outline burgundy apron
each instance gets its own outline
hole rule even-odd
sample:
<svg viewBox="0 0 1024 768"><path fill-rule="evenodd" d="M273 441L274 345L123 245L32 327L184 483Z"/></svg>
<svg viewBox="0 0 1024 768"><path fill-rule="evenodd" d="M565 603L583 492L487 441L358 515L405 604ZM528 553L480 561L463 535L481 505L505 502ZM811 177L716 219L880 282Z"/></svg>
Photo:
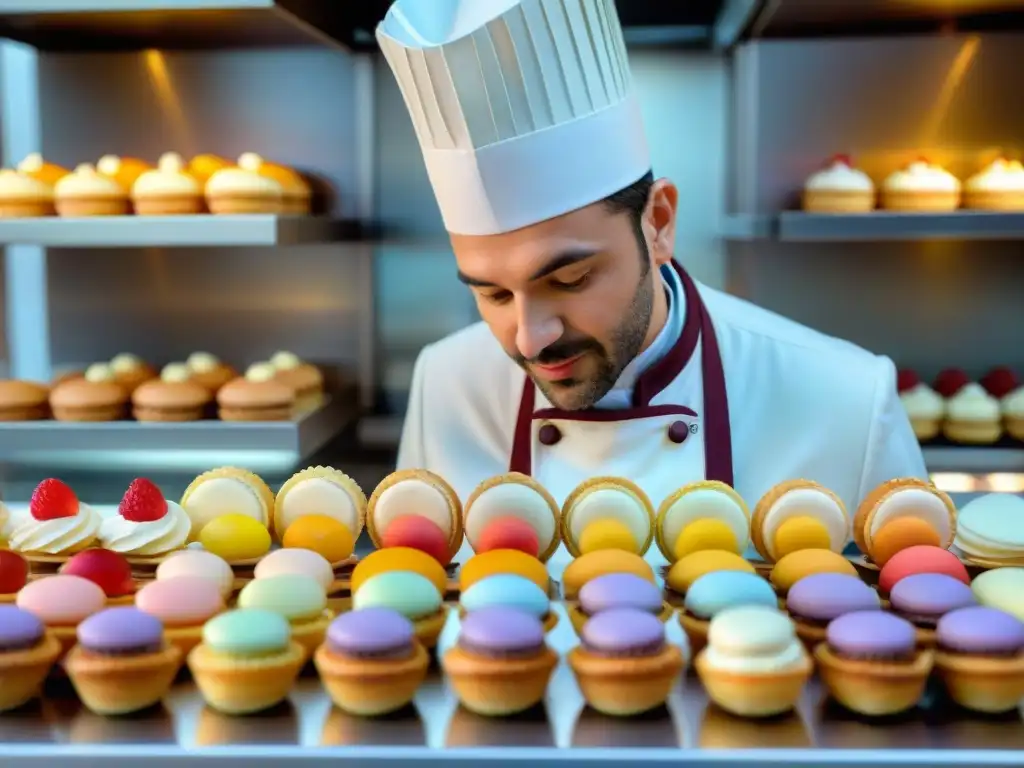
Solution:
<svg viewBox="0 0 1024 768"><path fill-rule="evenodd" d="M683 329L677 342L663 358L640 375L634 388L631 407L624 409L592 409L569 411L553 408L535 410L536 388L532 380L526 376L517 417L509 468L513 471L532 476L532 421L539 420L591 421L612 422L675 415L698 416L694 410L686 406L669 404L651 405L651 401L681 374L700 341L703 390L703 437L706 479L721 481L733 487L733 468L728 401L722 362L713 324L694 282L674 260L671 267L677 272L683 286L687 314ZM556 425L545 423L538 432L538 440L545 445L555 445L562 437ZM681 443L690 435L686 422L678 421L670 425L667 436L674 443Z"/></svg>

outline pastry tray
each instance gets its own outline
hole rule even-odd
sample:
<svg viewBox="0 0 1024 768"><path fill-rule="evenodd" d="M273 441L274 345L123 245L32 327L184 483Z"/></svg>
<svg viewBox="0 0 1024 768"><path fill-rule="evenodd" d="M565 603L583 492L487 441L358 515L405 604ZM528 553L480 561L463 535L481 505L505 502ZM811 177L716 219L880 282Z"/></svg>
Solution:
<svg viewBox="0 0 1024 768"><path fill-rule="evenodd" d="M15 713L0 714L0 763L6 768L63 766L138 766L165 768L210 762L220 768L287 765L336 766L341 759L348 765L403 766L418 762L487 764L500 767L567 761L576 766L620 765L755 766L969 766L1020 766L1024 752L1024 724L1020 711L1004 718L973 716L957 710L934 689L927 694L921 708L903 717L872 721L848 714L826 698L818 682L811 680L795 714L764 720L740 720L710 705L697 678L681 678L665 707L640 718L608 718L585 707L569 668L562 662L555 671L543 706L517 717L490 720L461 709L441 674L434 670L418 691L413 706L393 716L362 720L334 709L314 674L301 678L285 705L251 717L223 717L207 707L187 677L176 684L162 706L127 718L105 718L88 713L63 681L49 685L43 699ZM564 655L577 641L565 614L547 638L552 647ZM448 648L457 633L457 616L451 613L439 647ZM668 623L669 639L678 642L682 635L674 619Z"/></svg>

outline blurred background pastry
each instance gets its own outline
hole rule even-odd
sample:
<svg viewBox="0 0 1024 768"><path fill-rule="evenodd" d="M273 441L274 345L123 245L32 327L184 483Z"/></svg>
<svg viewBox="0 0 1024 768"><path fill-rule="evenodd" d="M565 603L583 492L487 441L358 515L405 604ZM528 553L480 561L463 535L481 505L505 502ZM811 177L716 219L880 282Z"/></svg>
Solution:
<svg viewBox="0 0 1024 768"><path fill-rule="evenodd" d="M78 165L73 173L63 176L55 185L55 206L59 215L67 217L76 217L122 215L129 213L130 205L127 190L112 178L98 172L94 166L87 163Z"/></svg>
<svg viewBox="0 0 1024 768"><path fill-rule="evenodd" d="M284 190L280 182L259 172L263 159L252 153L240 156L238 166L220 169L210 177L205 186L205 194L209 210L215 214L268 214L281 213L283 209Z"/></svg>
<svg viewBox="0 0 1024 768"><path fill-rule="evenodd" d="M920 159L903 168L895 171L886 178L883 184L881 200L883 208L894 211L915 212L941 212L955 210L960 205L961 183L957 178L943 168L924 159Z"/></svg>
<svg viewBox="0 0 1024 768"><path fill-rule="evenodd" d="M37 420L48 418L49 414L49 388L36 382L15 380L0 380L0 422Z"/></svg>
<svg viewBox="0 0 1024 768"><path fill-rule="evenodd" d="M121 385L117 384L113 370L107 364L94 364L88 368L82 378L72 379L55 387L50 394L50 403L54 418L62 421L93 422L118 420L124 417L129 394Z"/></svg>
<svg viewBox="0 0 1024 768"><path fill-rule="evenodd" d="M47 216L55 215L53 186L37 178L14 170L5 169L0 171L0 218L17 218Z"/></svg>
<svg viewBox="0 0 1024 768"><path fill-rule="evenodd" d="M138 176L131 188L131 195L136 213L140 215L184 215L201 213L205 207L201 183L184 170L184 162L178 153L168 152L161 156L157 169L146 171Z"/></svg>
<svg viewBox="0 0 1024 768"><path fill-rule="evenodd" d="M225 158L211 154L203 154L195 156L188 164L187 172L198 180L201 184L205 184L213 174L222 169L231 167L233 163Z"/></svg>
<svg viewBox="0 0 1024 768"><path fill-rule="evenodd" d="M245 153L239 159L238 163L241 168L255 168L260 175L275 180L281 185L283 192L282 213L300 215L308 214L311 210L312 190L307 181L294 169L267 161L255 153Z"/></svg>
<svg viewBox="0 0 1024 768"><path fill-rule="evenodd" d="M999 401L993 397L978 383L972 382L962 388L946 402L946 419L943 425L943 431L946 437L955 442L971 444L992 444L998 440L1002 432L1002 415Z"/></svg>
<svg viewBox="0 0 1024 768"><path fill-rule="evenodd" d="M249 367L244 376L237 378L220 388L216 395L220 419L227 421L281 421L290 419L295 406L296 398L294 390L276 379L276 369L268 363L258 363Z"/></svg>
<svg viewBox="0 0 1024 768"><path fill-rule="evenodd" d="M130 190L137 179L144 173L152 168L150 164L140 159L127 157L121 157L111 154L102 156L98 161L96 167L99 172L115 180L126 190Z"/></svg>
<svg viewBox="0 0 1024 768"><path fill-rule="evenodd" d="M278 351L271 358L269 362L275 369L277 379L294 389L299 400L304 402L316 398L322 393L324 383L322 374L318 367L304 361L292 352L286 351Z"/></svg>
<svg viewBox="0 0 1024 768"><path fill-rule="evenodd" d="M157 373L155 369L139 357L131 353L120 353L110 360L109 365L114 374L115 380L130 393L141 384L156 377Z"/></svg>
<svg viewBox="0 0 1024 768"><path fill-rule="evenodd" d="M1010 160L999 158L971 177L964 183L964 208L998 211L1024 211L1024 165L1018 160Z"/></svg>
<svg viewBox="0 0 1024 768"><path fill-rule="evenodd" d="M945 368L936 377L932 385L933 389L944 398L948 400L956 394L965 386L971 382L971 379L966 372L958 368Z"/></svg>
<svg viewBox="0 0 1024 768"><path fill-rule="evenodd" d="M989 371L978 381L988 393L997 399L1002 399L1021 386L1020 378L1014 370L1007 366L996 366Z"/></svg>
<svg viewBox="0 0 1024 768"><path fill-rule="evenodd" d="M900 400L909 418L916 437L922 442L934 439L940 433L946 407L945 399L917 377L916 372L905 370L898 374L898 387Z"/></svg>
<svg viewBox="0 0 1024 768"><path fill-rule="evenodd" d="M47 162L40 153L29 153L17 167L17 171L37 179L51 186L55 186L60 179L69 174L69 170L61 166Z"/></svg>
<svg viewBox="0 0 1024 768"><path fill-rule="evenodd" d="M138 421L163 422L180 422L200 420L203 416L206 407L213 397L207 388L196 382L191 380L191 373L185 363L173 363L164 367L159 377L141 384L132 394L133 414Z"/></svg>
<svg viewBox="0 0 1024 768"><path fill-rule="evenodd" d="M213 354L198 350L187 357L186 364L191 373L191 379L215 393L225 384L238 376L238 372L231 366L223 362Z"/></svg>
<svg viewBox="0 0 1024 768"><path fill-rule="evenodd" d="M836 155L830 160L828 165L810 176L805 183L803 194L803 209L808 212L829 213L852 213L869 212L875 208L876 194L875 186L869 175L854 167L851 157L844 155Z"/></svg>

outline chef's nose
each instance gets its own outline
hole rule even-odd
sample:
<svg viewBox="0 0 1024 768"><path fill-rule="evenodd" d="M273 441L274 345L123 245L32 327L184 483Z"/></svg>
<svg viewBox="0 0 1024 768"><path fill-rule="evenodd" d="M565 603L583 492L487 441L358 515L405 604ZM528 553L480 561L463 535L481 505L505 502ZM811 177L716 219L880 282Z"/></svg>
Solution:
<svg viewBox="0 0 1024 768"><path fill-rule="evenodd" d="M518 305L518 323L516 339L516 345L520 354L528 360L535 358L543 350L559 339L563 335L564 327L562 321L555 315L545 310L542 305L530 304L523 302Z"/></svg>

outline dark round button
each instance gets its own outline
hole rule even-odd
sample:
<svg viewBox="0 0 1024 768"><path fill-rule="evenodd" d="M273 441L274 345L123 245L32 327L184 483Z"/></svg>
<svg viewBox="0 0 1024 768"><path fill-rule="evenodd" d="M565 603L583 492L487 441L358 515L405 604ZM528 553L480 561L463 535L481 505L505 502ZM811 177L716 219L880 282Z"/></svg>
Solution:
<svg viewBox="0 0 1024 768"><path fill-rule="evenodd" d="M544 424L540 429L538 435L540 443L546 446L551 446L557 444L560 440L562 436L559 429L554 424Z"/></svg>
<svg viewBox="0 0 1024 768"><path fill-rule="evenodd" d="M684 421L675 421L668 427L668 439L674 443L679 444L684 442L689 435L689 427Z"/></svg>

